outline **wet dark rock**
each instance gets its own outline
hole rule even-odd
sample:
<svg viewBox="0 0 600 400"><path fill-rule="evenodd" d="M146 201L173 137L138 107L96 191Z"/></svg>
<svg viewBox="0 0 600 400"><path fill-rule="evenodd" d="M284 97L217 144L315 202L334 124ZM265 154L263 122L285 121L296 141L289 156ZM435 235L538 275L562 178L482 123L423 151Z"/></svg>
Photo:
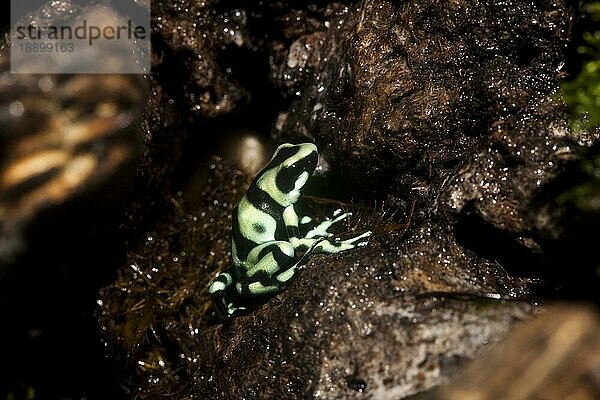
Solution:
<svg viewBox="0 0 600 400"><path fill-rule="evenodd" d="M395 5L390 2L361 3L344 15L333 17L319 37L317 46L294 42L289 48L287 60L281 64L280 82L287 76L295 76L301 67L296 48L303 47L306 54L301 59L312 60L312 72L298 91L299 97L281 117L274 134L283 139L315 138L328 153L353 189L376 194L387 199L418 197L424 209L458 214L467 204L486 221L512 233L523 231L521 211L532 194L554 172L567 143L564 138L568 133L559 105L550 97L556 89L564 60L562 51L568 39L570 15L563 3L545 2L536 5L517 2L488 5L477 3L430 4L414 3ZM536 169L535 176L527 172Z"/></svg>
<svg viewBox="0 0 600 400"><path fill-rule="evenodd" d="M555 400L573 397L584 400L597 399L600 392L600 379L597 372L600 367L600 325L597 310L586 306L576 306L568 304L559 304L550 306L543 314L532 320L520 325L501 343L494 347L446 385L426 395L414 397L423 400L443 399L456 400L470 398L484 399L515 398L548 399Z"/></svg>
<svg viewBox="0 0 600 400"><path fill-rule="evenodd" d="M339 298L324 298L322 302L312 301L304 305L298 304L299 310L292 310L278 301L259 318L239 319L231 330L224 331L223 364L218 370L223 372L214 378L217 389L213 395L223 398L240 397L297 398L309 393L318 398L400 398L427 388L439 382L441 376L451 375L482 347L497 340L517 318L522 318L530 312L529 307L523 304L487 304L426 297L375 295L376 287L358 303L340 301L354 296L335 290ZM315 315L310 326L304 322L306 315ZM237 387L230 384L231 379L246 383ZM303 278L301 285L312 285ZM247 332L240 337L237 332ZM270 338L265 344L264 338Z"/></svg>
<svg viewBox="0 0 600 400"><path fill-rule="evenodd" d="M219 10L217 1L154 1L152 6L154 41L155 48L154 57L160 60L155 70L164 82L169 82L169 89L179 94L177 100L184 102L188 111L210 117L227 114L238 105L248 101L248 94L231 75L231 71L223 67L219 60L220 55L226 52L226 48L248 46L248 37L246 25L247 17L244 8Z"/></svg>
<svg viewBox="0 0 600 400"><path fill-rule="evenodd" d="M556 226L569 221L572 215L552 206L552 213L532 221L533 203L538 203L540 194L577 156L581 144L590 145L592 134L572 135L562 106L555 96L559 80L564 77L565 49L570 37L572 19L568 4L557 2L526 4L516 2L488 5L480 3L458 3L439 5L418 3L364 2L333 15L315 33L313 27L289 46L277 65L280 71L275 81L280 87L292 81L296 99L280 114L272 132L282 140L315 140L326 155L333 175L348 196L378 198L406 210L414 199L418 203L411 221L415 227L432 217L453 225L460 244L488 258L499 261L519 275L550 278L548 271L559 267L546 237L559 231ZM568 249L567 254L577 254L589 246ZM561 193L546 196L545 202L551 204ZM304 69L310 70L303 81L298 79Z"/></svg>

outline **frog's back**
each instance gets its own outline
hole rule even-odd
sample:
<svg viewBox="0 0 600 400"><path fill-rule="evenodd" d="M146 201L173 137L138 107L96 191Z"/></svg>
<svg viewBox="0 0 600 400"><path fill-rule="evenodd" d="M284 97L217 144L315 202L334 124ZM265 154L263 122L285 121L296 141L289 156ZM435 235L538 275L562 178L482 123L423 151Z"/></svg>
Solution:
<svg viewBox="0 0 600 400"><path fill-rule="evenodd" d="M311 143L307 143L296 145L286 143L279 146L269 163L259 172L243 197L233 210L232 217L232 252L234 263L239 266L245 263L250 252L256 247L268 242L279 241L289 241L288 229L284 220L284 210L292 206L299 198L301 189L314 171L318 158L316 146Z"/></svg>
<svg viewBox="0 0 600 400"><path fill-rule="evenodd" d="M253 184L246 194L235 207L232 213L232 247L235 247L238 259L242 261L246 260L248 253L255 247L264 243L285 238L286 228L282 218L283 211L283 207L276 203L265 193L256 187L252 188Z"/></svg>

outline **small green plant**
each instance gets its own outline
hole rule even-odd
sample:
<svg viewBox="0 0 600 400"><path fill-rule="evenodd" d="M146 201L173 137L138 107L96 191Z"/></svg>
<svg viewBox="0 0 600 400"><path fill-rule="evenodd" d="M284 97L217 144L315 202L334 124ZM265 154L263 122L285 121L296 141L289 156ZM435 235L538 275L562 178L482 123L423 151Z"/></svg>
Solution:
<svg viewBox="0 0 600 400"><path fill-rule="evenodd" d="M593 32L584 32L583 37L585 44L576 49L585 60L582 65L581 71L572 81L566 82L562 85L562 97L574 116L574 129L575 133L585 130L592 130L600 127L600 29ZM591 17L592 21L600 23L600 1L594 1L586 4L585 8Z"/></svg>
<svg viewBox="0 0 600 400"><path fill-rule="evenodd" d="M577 49L583 60L581 71L574 79L562 85L561 95L573 116L573 132L575 136L585 132L600 132L600 1L591 1L584 5L586 13L590 16L592 21L597 23L598 28L594 31L586 32L583 35L584 44ZM590 148L586 149L578 166L580 179L556 198L558 205L572 204L581 212L588 215L600 213L600 145L595 145Z"/></svg>

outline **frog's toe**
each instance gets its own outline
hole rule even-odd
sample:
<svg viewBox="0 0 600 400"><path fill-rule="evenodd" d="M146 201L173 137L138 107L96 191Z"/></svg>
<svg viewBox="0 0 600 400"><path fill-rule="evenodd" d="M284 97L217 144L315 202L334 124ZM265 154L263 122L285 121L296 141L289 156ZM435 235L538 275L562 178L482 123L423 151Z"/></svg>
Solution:
<svg viewBox="0 0 600 400"><path fill-rule="evenodd" d="M372 235L372 231L367 231L362 234L353 238L348 239L341 241L338 239L336 239L335 244L339 246L345 250L350 249L357 247L363 247L367 245L369 241L369 237Z"/></svg>
<svg viewBox="0 0 600 400"><path fill-rule="evenodd" d="M350 216L352 216L352 212L347 212L343 213L342 210L343 209L337 208L333 213L332 218L333 218L330 222L333 224L338 222Z"/></svg>

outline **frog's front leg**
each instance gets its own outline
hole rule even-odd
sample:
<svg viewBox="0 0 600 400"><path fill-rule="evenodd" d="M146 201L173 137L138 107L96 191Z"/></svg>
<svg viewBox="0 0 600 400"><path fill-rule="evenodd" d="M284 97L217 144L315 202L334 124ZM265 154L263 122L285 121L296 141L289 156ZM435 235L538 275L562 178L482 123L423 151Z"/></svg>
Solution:
<svg viewBox="0 0 600 400"><path fill-rule="evenodd" d="M299 224L308 224L313 220L309 217L303 217L299 219L293 205L291 205L284 209L282 217L286 227L288 237L291 241L295 239L299 239L302 237L300 233ZM316 238L326 238L334 235L331 233L327 232L327 229L336 223L351 215L351 213L342 213L340 209L337 209L333 215L334 219L329 219L320 223L320 224L307 232L304 237L309 239Z"/></svg>
<svg viewBox="0 0 600 400"><path fill-rule="evenodd" d="M335 224L349 216L353 215L351 212L343 213L341 209L336 209L333 214L333 219L328 219L322 222L318 225L312 229L308 231L304 237L308 239L318 237L325 238L333 236L333 233L328 232L328 229Z"/></svg>
<svg viewBox="0 0 600 400"><path fill-rule="evenodd" d="M307 233L304 238L299 238L298 217L292 205L284 209L283 217L287 230L290 244L297 250L305 251L305 255L309 255L319 253L336 253L358 247L365 246L368 242L368 238L373 232L368 231L356 237L341 241L337 240L332 241L325 239L334 235L326 231L333 225L352 214L348 213L344 213L339 209L334 212L334 219L324 221Z"/></svg>
<svg viewBox="0 0 600 400"><path fill-rule="evenodd" d="M342 240L336 239L332 241L328 239L318 238L299 238L290 239L290 241L295 248L299 250L304 250L313 248L312 252L313 254L324 253L337 253L358 247L362 247L368 245L368 239L372 233L371 231L367 231L362 234L350 239Z"/></svg>

